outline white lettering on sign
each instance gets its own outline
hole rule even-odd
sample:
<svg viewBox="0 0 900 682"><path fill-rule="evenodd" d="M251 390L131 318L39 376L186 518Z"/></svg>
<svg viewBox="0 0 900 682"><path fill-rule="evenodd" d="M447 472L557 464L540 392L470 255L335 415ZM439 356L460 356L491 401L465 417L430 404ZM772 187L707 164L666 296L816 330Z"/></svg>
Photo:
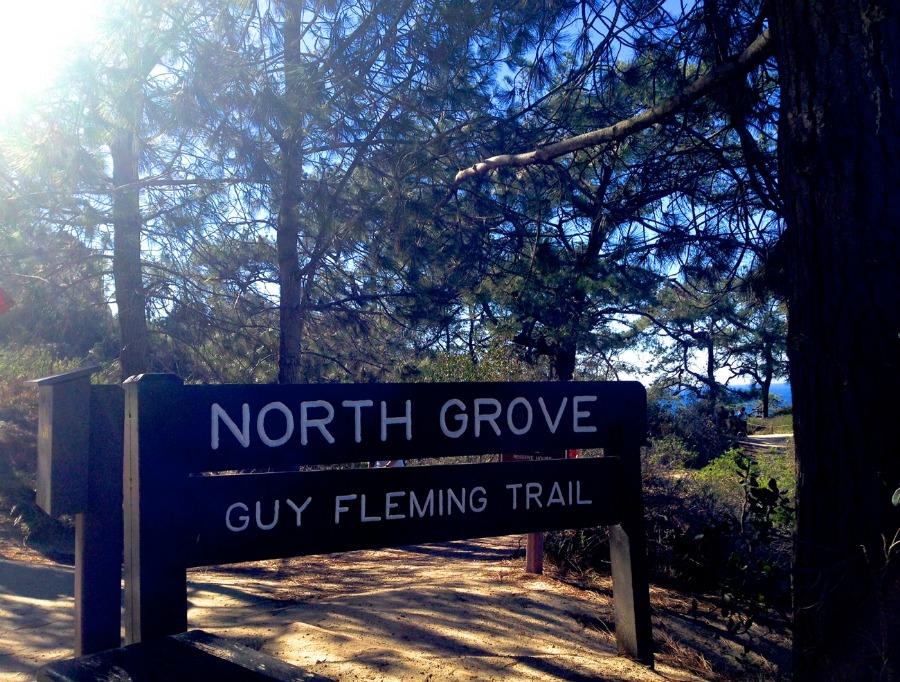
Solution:
<svg viewBox="0 0 900 682"><path fill-rule="evenodd" d="M297 409L279 401L270 402L260 408L255 418L256 436L263 445L274 448L281 447L290 441L299 430L300 446L323 442L333 446L341 438L350 440L350 428L345 433L336 425L348 422L352 418L352 438L355 443L361 443L367 438L380 438L380 442L387 442L390 436L411 441L413 436L413 408L411 400L405 400L398 415L398 405L382 400L379 405L380 419L364 420L364 410L375 407L372 399L342 400L338 407L326 400L312 400L299 402L299 420L295 415ZM543 396L536 398L543 420L535 417L534 398L516 397L505 403L499 399L486 397L472 399L470 405L458 398L450 398L443 403L438 414L437 426L444 437L456 440L470 433L475 438L494 436L503 437L505 433L521 437L534 432L536 425L542 433L556 434L571 423L571 433L593 433L597 431L590 405L598 400L598 395L563 396L557 405L548 405ZM220 449L224 433L230 433L243 448L251 447L251 409L248 403L242 403L239 421L217 402L211 405L210 445L213 450ZM352 417L346 413L337 421L338 409L351 410ZM426 432L431 433L435 425L430 423ZM563 418L569 410L572 421Z"/></svg>
<svg viewBox="0 0 900 682"><path fill-rule="evenodd" d="M293 509L296 515L296 523L297 527L301 527L302 516L302 512L306 509L312 500L312 497L308 497L302 506L298 507L291 499L286 499L286 503Z"/></svg>
<svg viewBox="0 0 900 682"><path fill-rule="evenodd" d="M257 419L257 432L262 442L270 447L277 447L286 443L293 433L294 429L293 413L281 402L273 402L266 405L259 413ZM265 419L267 414L272 410L276 410L284 415L286 421L285 432L280 438L271 438L267 432L265 426Z"/></svg>
<svg viewBox="0 0 900 682"><path fill-rule="evenodd" d="M561 420L563 412L567 403L567 397L563 397L555 418L552 421L544 401L542 397L538 397L538 401L548 427L551 433L555 434Z"/></svg>
<svg viewBox="0 0 900 682"><path fill-rule="evenodd" d="M375 495L368 493L335 495L333 523L338 526L344 521L364 523L375 523L482 513L488 508L487 488L479 485L472 487L431 488L426 491L392 491ZM592 505L593 501L583 497L580 479L566 482L554 481L550 484L532 481L506 484L505 488L511 492L508 502L512 510L528 511L542 509L555 505L564 506ZM281 500L255 500L251 506L243 502L234 502L225 511L225 525L230 532L238 533L248 530L253 522L260 531L272 531L281 521ZM309 496L300 504L287 497L283 501L294 513L283 521L302 528L302 514L312 503L313 497Z"/></svg>
<svg viewBox="0 0 900 682"><path fill-rule="evenodd" d="M534 423L534 410L530 401L524 397L516 397L505 407L499 400L492 398L474 398L472 414L473 435L476 439L489 432L488 429L497 436L503 436L503 415L505 410L505 424L511 434L518 436L524 436L532 430ZM460 399L452 398L442 405L439 415L439 426L442 433L449 438L459 438L466 433L469 425L469 417L466 404ZM592 416L590 411L584 407L584 403L596 401L598 396L573 396L572 405L572 430L576 433L591 433L597 431L597 427L585 422ZM564 397L552 415L543 397L538 397L538 404L547 427L551 434L556 434L563 421L563 416L569 403L568 397Z"/></svg>
<svg viewBox="0 0 900 682"><path fill-rule="evenodd" d="M347 400L342 402L342 406L352 408L355 410L354 419L354 437L356 443L360 443L362 438L361 427L361 407L373 407L373 400Z"/></svg>
<svg viewBox="0 0 900 682"><path fill-rule="evenodd" d="M356 493L351 495L343 495L335 497L335 512L334 521L335 525L340 524L340 517L341 513L348 512L350 508L345 506L341 503L351 501L357 499Z"/></svg>
<svg viewBox="0 0 900 682"><path fill-rule="evenodd" d="M230 531L237 532L245 530L249 525L249 517L246 513L250 509L244 504L239 502L231 505L226 512L226 526ZM236 517L238 522L237 524L233 523L233 518L232 513L237 510L244 512Z"/></svg>
<svg viewBox="0 0 900 682"><path fill-rule="evenodd" d="M264 524L261 519L261 502L257 500L255 507L256 515L255 513L257 527L263 530L271 530L277 524L279 516L279 500L275 500L274 505L273 519L270 523Z"/></svg>
<svg viewBox="0 0 900 682"><path fill-rule="evenodd" d="M315 401L307 401L301 402L301 445L308 445L308 428L317 428L329 444L334 444L335 440L326 427L334 418L334 409L329 402L321 400ZM320 408L324 408L326 413L325 416L314 419L309 416L309 410Z"/></svg>
<svg viewBox="0 0 900 682"><path fill-rule="evenodd" d="M227 529L233 532L240 532L246 530L250 524L249 507L240 501L228 506L225 516ZM268 524L262 520L262 501L255 501L255 516L256 526L261 530L271 530L276 526L279 520L280 500L274 500L272 518ZM309 496L300 507L291 499L285 499L286 504L293 509L296 515L296 526L301 527L301 514L313 499Z"/></svg>
<svg viewBox="0 0 900 682"><path fill-rule="evenodd" d="M582 425L580 422L582 418L591 416L589 411L579 410L581 402L592 402L597 400L597 396L575 396L573 399L573 431L577 433L592 432L598 431L595 426L587 425L589 426Z"/></svg>
<svg viewBox="0 0 900 682"><path fill-rule="evenodd" d="M506 489L511 491L511 506L514 511L519 509L519 493L524 488L524 502L525 510L529 510L533 507L540 508L554 504L560 504L564 506L593 505L593 500L583 499L581 493L581 483L578 479L575 483L573 496L573 482L568 480L568 500L564 497L562 488L558 482L553 482L546 500L543 500L544 489L541 483L534 482L506 484Z"/></svg>
<svg viewBox="0 0 900 682"><path fill-rule="evenodd" d="M335 525L341 522L341 515L353 511L345 504L359 499L359 522L366 523L388 520L401 520L409 518L417 518L449 516L454 514L481 513L487 508L486 489L480 485L469 489L463 487L457 490L451 488L443 489L430 489L425 493L413 491L393 491L385 494L383 507L376 502L371 502L366 494L339 495L335 497ZM409 498L408 514L399 513L404 496Z"/></svg>
<svg viewBox="0 0 900 682"><path fill-rule="evenodd" d="M366 509L366 503L367 499L366 494L361 494L360 521L363 522L371 522L380 521L383 519L380 516L368 515Z"/></svg>
<svg viewBox="0 0 900 682"><path fill-rule="evenodd" d="M480 437L481 423L486 422L490 424L495 434L501 436L501 431L496 422L497 418L502 414L502 407L499 401L495 399L475 399L474 404L474 433L475 437ZM486 412L482 409L488 407L493 408Z"/></svg>
<svg viewBox="0 0 900 682"><path fill-rule="evenodd" d="M381 441L387 441L387 426L404 424L406 427L405 432L406 440L412 440L412 425L411 400L405 400L405 415L402 417L387 417L387 403L381 400Z"/></svg>
<svg viewBox="0 0 900 682"><path fill-rule="evenodd" d="M507 423L511 432L516 435L524 435L530 430L533 419L533 413L530 403L524 397L518 397L510 403L507 413ZM513 415L515 408L520 405L525 408L525 421L523 426L517 427L514 422Z"/></svg>
<svg viewBox="0 0 900 682"><path fill-rule="evenodd" d="M245 403L242 407L242 426L240 429L219 404L213 403L211 410L211 445L212 449L217 449L219 445L219 425L220 421L224 422L227 427L244 448L248 448L250 444L250 433L249 428L250 420L249 405Z"/></svg>
<svg viewBox="0 0 900 682"><path fill-rule="evenodd" d="M465 413L466 407L464 403L457 399L451 399L442 406L440 413L440 425L442 433L449 438L457 438L463 435L467 429L468 421L468 417ZM456 430L452 430L447 427L446 420L446 415L448 410L451 406L457 408L462 411L462 414L457 414L452 418L460 422L460 426Z"/></svg>
<svg viewBox="0 0 900 682"><path fill-rule="evenodd" d="M406 518L406 514L400 514L392 513L392 510L399 507L399 502L395 502L392 500L396 497L402 497L406 495L406 492L388 492L385 497L385 519L390 520L398 520Z"/></svg>

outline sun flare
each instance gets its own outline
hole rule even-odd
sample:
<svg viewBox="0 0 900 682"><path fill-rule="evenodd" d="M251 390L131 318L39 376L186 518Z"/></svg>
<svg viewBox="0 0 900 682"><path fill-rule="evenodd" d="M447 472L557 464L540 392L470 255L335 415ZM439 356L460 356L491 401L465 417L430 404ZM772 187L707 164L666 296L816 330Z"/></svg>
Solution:
<svg viewBox="0 0 900 682"><path fill-rule="evenodd" d="M25 101L50 85L60 66L75 46L91 38L105 0L0 0L0 119L20 108Z"/></svg>

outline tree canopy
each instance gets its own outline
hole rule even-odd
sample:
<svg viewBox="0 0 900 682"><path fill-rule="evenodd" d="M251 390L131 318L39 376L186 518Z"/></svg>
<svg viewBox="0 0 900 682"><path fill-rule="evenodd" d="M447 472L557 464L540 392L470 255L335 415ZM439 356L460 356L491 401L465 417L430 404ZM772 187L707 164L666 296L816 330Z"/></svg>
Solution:
<svg viewBox="0 0 900 682"><path fill-rule="evenodd" d="M622 0L329 0L121 0L110 5L103 43L86 47L36 106L0 131L0 283L18 304L0 323L6 345L48 344L67 359L92 356L117 368L121 378L148 370L173 371L190 380L216 382L367 381L430 376L451 357L477 363L500 352L539 375L563 380L651 374L665 386L694 392L712 407L727 398L730 380L755 381L765 398L772 382L789 372L795 397L799 484L796 569L797 679L887 679L898 673L898 508L889 501L900 480L887 427L893 415L871 395L891 395L898 377L897 231L894 226L900 65L889 47L899 34L897 11L872 3L709 0L677 4ZM842 514L841 532L830 533L834 516Z"/></svg>

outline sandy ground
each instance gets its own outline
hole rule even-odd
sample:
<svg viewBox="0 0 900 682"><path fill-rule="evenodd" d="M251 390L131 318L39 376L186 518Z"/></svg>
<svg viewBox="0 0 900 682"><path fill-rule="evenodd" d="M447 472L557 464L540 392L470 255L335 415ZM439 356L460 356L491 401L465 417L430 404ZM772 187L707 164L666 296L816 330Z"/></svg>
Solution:
<svg viewBox="0 0 900 682"><path fill-rule="evenodd" d="M601 680L629 682L711 679L767 679L783 662L790 644L775 632L757 641L749 658L744 649L746 641L728 634L711 614L712 605L690 603L676 593L652 588L657 663L655 672L616 655L610 580L594 579L587 590L557 579L550 568L545 576L525 575L520 536L405 548L292 559L195 570L189 573L189 626L213 632L338 681L419 680L432 682L470 680ZM22 553L14 560L0 560L0 682L31 679L38 665L71 655L73 574L69 568L23 561Z"/></svg>

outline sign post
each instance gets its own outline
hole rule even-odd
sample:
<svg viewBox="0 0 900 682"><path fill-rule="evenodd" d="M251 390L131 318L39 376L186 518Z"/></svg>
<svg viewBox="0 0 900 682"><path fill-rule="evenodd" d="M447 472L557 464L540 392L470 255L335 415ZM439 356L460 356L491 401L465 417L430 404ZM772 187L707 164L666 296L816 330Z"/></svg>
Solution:
<svg viewBox="0 0 900 682"><path fill-rule="evenodd" d="M38 472L36 484L38 505L51 516L75 514L75 654L82 655L120 646L121 575L123 542L122 527L122 473L123 391L118 385L91 385L90 378L99 368L91 367L30 381L39 388Z"/></svg>

